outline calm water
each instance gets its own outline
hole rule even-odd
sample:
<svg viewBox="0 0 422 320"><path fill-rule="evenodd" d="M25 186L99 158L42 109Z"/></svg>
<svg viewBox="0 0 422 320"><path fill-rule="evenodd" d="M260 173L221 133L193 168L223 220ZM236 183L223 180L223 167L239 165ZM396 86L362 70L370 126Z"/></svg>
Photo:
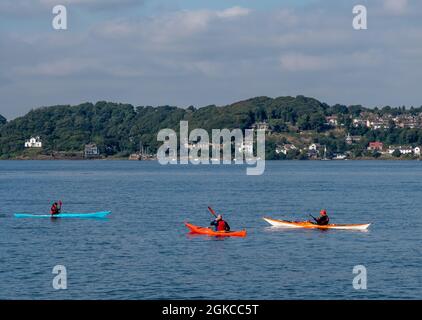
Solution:
<svg viewBox="0 0 422 320"><path fill-rule="evenodd" d="M345 161L341 162L268 162L264 176L246 176L244 166L161 166L154 162L100 161L84 162L0 161L0 299L265 299L422 299L421 251L422 229L422 162ZM301 230L273 230L261 218L267 216L298 220L307 218L307 212L317 214L320 208L327 208L333 223L373 223L368 232ZM212 218L205 208L209 205L223 213L233 229L247 228L249 233L246 239L217 239L187 236L183 221L189 221L199 225L207 225ZM112 210L109 220L14 219L12 212L48 213L50 202L62 198L66 212L85 212ZM68 274L68 290L55 291L52 286L52 267L59 264L66 265ZM368 273L368 290L354 291L352 268L360 264L366 265Z"/></svg>

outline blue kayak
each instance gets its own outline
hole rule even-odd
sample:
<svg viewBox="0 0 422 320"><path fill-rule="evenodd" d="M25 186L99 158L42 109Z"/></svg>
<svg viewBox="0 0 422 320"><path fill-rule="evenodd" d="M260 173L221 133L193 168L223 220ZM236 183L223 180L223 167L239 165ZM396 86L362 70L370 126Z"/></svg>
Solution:
<svg viewBox="0 0 422 320"><path fill-rule="evenodd" d="M105 218L112 212L108 211L103 211L105 212L85 213L61 213L56 215L46 214L32 214L20 213L16 213L13 215L17 218Z"/></svg>

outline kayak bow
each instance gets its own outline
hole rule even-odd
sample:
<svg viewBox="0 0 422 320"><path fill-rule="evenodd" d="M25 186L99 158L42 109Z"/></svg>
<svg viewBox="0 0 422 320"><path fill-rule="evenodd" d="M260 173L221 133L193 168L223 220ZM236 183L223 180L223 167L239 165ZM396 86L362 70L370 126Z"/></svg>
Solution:
<svg viewBox="0 0 422 320"><path fill-rule="evenodd" d="M46 214L32 214L20 213L16 213L13 215L17 218L105 218L112 212L108 211L103 211L105 212L85 213L61 213L56 215Z"/></svg>
<svg viewBox="0 0 422 320"><path fill-rule="evenodd" d="M204 227L196 226L189 223L185 223L186 227L189 229L192 234L199 234L211 236L224 237L246 237L247 234L246 230L236 231L214 231L213 229Z"/></svg>
<svg viewBox="0 0 422 320"><path fill-rule="evenodd" d="M291 228L295 228L318 229L326 229L349 230L366 230L371 224L340 224L318 225L314 224L308 221L292 221L280 220L268 218L262 218L268 223L275 227Z"/></svg>

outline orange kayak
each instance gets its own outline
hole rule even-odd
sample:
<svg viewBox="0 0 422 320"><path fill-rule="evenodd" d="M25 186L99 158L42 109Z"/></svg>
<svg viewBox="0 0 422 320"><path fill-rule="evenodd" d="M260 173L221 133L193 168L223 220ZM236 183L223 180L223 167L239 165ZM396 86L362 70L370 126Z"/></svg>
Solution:
<svg viewBox="0 0 422 320"><path fill-rule="evenodd" d="M210 228L203 227L197 226L187 223L185 223L186 227L189 229L192 234L199 234L211 236L224 237L246 237L247 234L246 230L236 231L216 231Z"/></svg>
<svg viewBox="0 0 422 320"><path fill-rule="evenodd" d="M321 225L317 225L311 222L307 221L293 221L279 220L268 218L262 218L267 222L273 226L278 227L291 228L295 228L318 229L326 229L349 230L366 230L371 224L337 224Z"/></svg>

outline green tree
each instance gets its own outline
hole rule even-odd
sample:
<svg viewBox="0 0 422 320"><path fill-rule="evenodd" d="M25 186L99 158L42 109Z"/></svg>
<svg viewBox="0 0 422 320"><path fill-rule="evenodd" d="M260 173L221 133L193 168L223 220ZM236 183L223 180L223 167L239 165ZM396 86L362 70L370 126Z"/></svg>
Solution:
<svg viewBox="0 0 422 320"><path fill-rule="evenodd" d="M298 158L300 154L299 150L295 149L294 150L290 149L292 150L288 150L286 155L286 159L289 160L297 159Z"/></svg>
<svg viewBox="0 0 422 320"><path fill-rule="evenodd" d="M267 139L265 149L265 156L267 160L277 160L278 156L279 155L275 152L276 148L276 143L273 141L268 141Z"/></svg>
<svg viewBox="0 0 422 320"><path fill-rule="evenodd" d="M259 108L256 114L256 119L257 117L258 121L266 121L268 118L267 114L265 109L261 107L262 108Z"/></svg>
<svg viewBox="0 0 422 320"><path fill-rule="evenodd" d="M310 128L317 131L318 132L324 131L326 129L326 125L325 124L326 120L324 115L320 113L315 113L317 114L312 114L309 118L309 124Z"/></svg>
<svg viewBox="0 0 422 320"><path fill-rule="evenodd" d="M315 99L303 96L289 97L257 97L220 107L213 105L198 108L190 107L185 109L167 105L158 107L146 106L133 107L132 105L102 101L95 103L84 103L75 106L63 105L41 108L30 111L25 115L8 122L0 115L0 152L3 158L18 156L24 152L24 143L30 136L39 135L43 141L43 153L54 151L82 151L85 143L95 142L103 154L116 155L124 155L138 150L140 142L149 146L151 152L155 152L161 143L157 141L157 134L161 129L170 128L178 132L180 120L189 121L189 128L203 128L211 134L213 128L244 129L250 128L256 121L267 121L275 134L272 143L282 144L282 137L287 137L299 145L314 141L327 146L328 153L350 151L354 156L373 155L365 150L369 141L380 141L387 145L422 145L422 129L414 129L393 127L391 121L388 130L373 130L364 126L355 127L351 120L365 113L396 115L405 114L417 115L422 113L422 107L400 108L385 107L377 110L367 109L359 105L353 106L335 105L331 107ZM363 137L360 143L349 146L344 143L344 137L325 124L325 116L337 115L340 123L344 123L346 132ZM274 153L275 148L272 144L268 146L267 157L272 158L283 157ZM307 158L306 153L297 155L296 152L288 156L295 158ZM301 131L308 131L301 133L291 127L296 127Z"/></svg>
<svg viewBox="0 0 422 320"><path fill-rule="evenodd" d="M397 157L397 158L401 157L401 153L399 149L395 149L393 153L392 152L392 156Z"/></svg>
<svg viewBox="0 0 422 320"><path fill-rule="evenodd" d="M381 153L377 151L373 151L375 152L372 152L372 156L375 158L379 158L381 155Z"/></svg>
<svg viewBox="0 0 422 320"><path fill-rule="evenodd" d="M311 128L310 121L310 116L308 115L303 115L298 118L297 125L300 130L309 130Z"/></svg>

